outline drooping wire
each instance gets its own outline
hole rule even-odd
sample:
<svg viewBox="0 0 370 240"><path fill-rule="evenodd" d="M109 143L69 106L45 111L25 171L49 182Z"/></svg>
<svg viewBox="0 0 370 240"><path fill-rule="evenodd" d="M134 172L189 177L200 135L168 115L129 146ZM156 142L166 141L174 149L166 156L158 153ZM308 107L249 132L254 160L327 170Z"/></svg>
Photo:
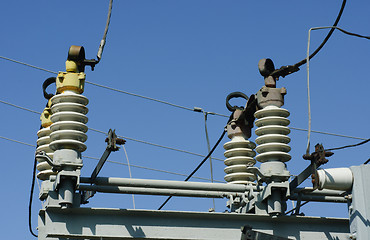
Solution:
<svg viewBox="0 0 370 240"><path fill-rule="evenodd" d="M337 29L344 33L349 35L367 39L370 40L370 36L365 36L354 33L352 33L337 27L335 25L333 26L317 27L311 28L309 29L308 34L307 52L306 56L307 70L307 88L308 108L308 130L306 154L308 155L309 153L310 145L311 125L311 113L310 96L310 92L309 73L309 62L311 57L309 54L310 45L311 31L314 30L318 30L330 28L333 30L333 29Z"/></svg>
<svg viewBox="0 0 370 240"><path fill-rule="evenodd" d="M122 147L124 151L125 156L127 161L128 171L129 169L129 176L131 180L132 176L131 168L128 156L126 149L124 145L122 145ZM135 201L134 194L132 194L133 205L133 209L136 209L135 205Z"/></svg>
<svg viewBox="0 0 370 240"><path fill-rule="evenodd" d="M356 144L343 146L341 147L333 148L329 149L325 149L325 151L330 151L339 150L347 148L359 146L364 144L370 141L370 138L366 140Z"/></svg>
<svg viewBox="0 0 370 240"><path fill-rule="evenodd" d="M35 182L36 174L36 169L37 161L35 158L34 162L32 178L32 181L30 194L28 210L28 222L29 230L32 235L37 238L39 236L33 232L32 225L32 207L33 195Z"/></svg>
<svg viewBox="0 0 370 240"><path fill-rule="evenodd" d="M98 63L101 59L102 55L106 41L106 37L108 32L110 21L112 9L113 0L110 0L109 4L107 20L103 36L101 41L99 47L97 55Z"/></svg>
<svg viewBox="0 0 370 240"><path fill-rule="evenodd" d="M188 176L184 181L188 181L200 168L206 161L209 157L214 151L217 147L225 135L226 131L225 129L224 129L220 137L214 146L208 154L198 165ZM167 203L172 197L173 196L169 196L164 202L158 209L159 210L161 210Z"/></svg>

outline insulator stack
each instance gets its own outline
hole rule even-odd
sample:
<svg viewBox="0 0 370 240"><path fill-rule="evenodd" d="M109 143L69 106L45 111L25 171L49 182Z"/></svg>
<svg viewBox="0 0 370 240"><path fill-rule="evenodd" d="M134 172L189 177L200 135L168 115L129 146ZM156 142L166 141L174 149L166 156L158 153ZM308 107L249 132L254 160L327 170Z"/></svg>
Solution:
<svg viewBox="0 0 370 240"><path fill-rule="evenodd" d="M86 151L86 145L83 143L88 139L86 134L88 127L85 125L89 119L85 116L87 114L88 110L86 106L88 103L88 99L84 96L73 91L65 91L60 94L55 95L51 100L52 104L51 110L52 114L51 119L53 123L50 127L51 131L50 137L52 141L49 147L54 150L65 149L71 149L80 152Z"/></svg>
<svg viewBox="0 0 370 240"><path fill-rule="evenodd" d="M255 116L258 120L255 121L255 125L258 127L255 131L256 135L258 136L255 141L258 145L255 150L259 153L256 157L256 160L263 163L272 161L279 162L288 162L291 158L290 154L288 153L291 149L289 145L290 139L287 135L291 132L288 126L290 122L287 118L290 114L288 110L273 105L269 105L264 108L255 112Z"/></svg>
<svg viewBox="0 0 370 240"><path fill-rule="evenodd" d="M49 126L45 128L41 128L37 133L38 138L37 143L37 147L36 151L44 151L52 160L54 152L50 147L49 145L51 141L50 135L51 131ZM55 175L56 173L52 171L52 167L44 160L41 158L37 158L38 163L37 166L37 170L40 172L37 174L37 178L41 180L48 180L50 175Z"/></svg>
<svg viewBox="0 0 370 240"><path fill-rule="evenodd" d="M256 154L253 149L256 147L255 143L245 139L243 136L237 135L232 137L231 141L224 144L225 151L224 155L227 159L223 161L227 167L223 170L227 174L224 178L226 182L234 184L249 184L255 180L256 178L254 174L248 172L247 168L253 166L256 162L254 158Z"/></svg>

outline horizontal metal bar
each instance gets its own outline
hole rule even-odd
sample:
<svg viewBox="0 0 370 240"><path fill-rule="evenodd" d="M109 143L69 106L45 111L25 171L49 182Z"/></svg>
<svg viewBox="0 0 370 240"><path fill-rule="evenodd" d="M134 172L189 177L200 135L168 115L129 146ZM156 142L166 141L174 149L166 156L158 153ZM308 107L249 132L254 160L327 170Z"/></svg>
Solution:
<svg viewBox="0 0 370 240"><path fill-rule="evenodd" d="M169 189L147 188L130 187L114 186L109 186L87 185L79 185L78 190L88 191L92 191L110 193L132 194L151 195L176 196L192 197L215 198L224 198L230 195L237 196L242 196L244 193L223 192L211 191L203 191L187 190Z"/></svg>
<svg viewBox="0 0 370 240"><path fill-rule="evenodd" d="M334 196L340 196L342 197L347 194L346 193L345 191L331 190L326 189L320 190L315 190L311 187L306 187L304 188L298 188L294 189L294 193L299 193L313 195L317 195Z"/></svg>
<svg viewBox="0 0 370 240"><path fill-rule="evenodd" d="M119 186L135 187L152 188L178 189L196 190L213 191L232 192L236 192L243 193L253 188L253 190L258 190L257 186L249 186L241 184L234 184L212 183L195 182L173 181L163 180L141 179L122 178L102 177L98 177L92 182L89 178L83 177L81 179L81 183L92 183L96 185Z"/></svg>
<svg viewBox="0 0 370 240"><path fill-rule="evenodd" d="M305 201L324 202L332 202L343 203L347 203L348 200L344 197L335 196L313 195L302 194L300 197L301 200ZM291 200L298 200L299 196L299 194L295 194L297 193L293 194L289 197L287 197Z"/></svg>

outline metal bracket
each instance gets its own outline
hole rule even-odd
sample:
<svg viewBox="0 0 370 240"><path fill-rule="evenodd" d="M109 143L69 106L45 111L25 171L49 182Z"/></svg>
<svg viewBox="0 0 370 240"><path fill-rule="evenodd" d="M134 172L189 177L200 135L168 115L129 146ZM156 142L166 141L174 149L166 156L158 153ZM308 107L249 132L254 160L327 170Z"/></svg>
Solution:
<svg viewBox="0 0 370 240"><path fill-rule="evenodd" d="M39 151L35 153L35 158L38 162L42 162L36 159L40 158L46 161L51 167L52 165L53 171L59 170L61 169L61 165L57 164L55 164L53 160L47 155L45 151Z"/></svg>
<svg viewBox="0 0 370 240"><path fill-rule="evenodd" d="M91 181L93 182L102 168L107 159L112 151L118 151L119 149L118 145L116 144L121 145L125 144L126 141L123 139L117 138L117 135L115 134L115 130L109 129L108 136L105 141L106 143L107 141L107 146L105 151L99 161L97 165L91 175Z"/></svg>
<svg viewBox="0 0 370 240"><path fill-rule="evenodd" d="M289 238L282 237L269 234L253 230L251 226L247 225L243 227L242 226L241 231L242 231L241 240L289 240Z"/></svg>
<svg viewBox="0 0 370 240"><path fill-rule="evenodd" d="M329 161L325 158L331 156L335 153L330 152L326 152L322 144L316 144L315 147L315 152L314 152L309 155L306 154L302 157L306 160L310 160L311 164L297 176L291 181L290 186L290 190L292 191L310 176L316 173L317 168L324 164L325 164ZM316 183L313 182L314 186Z"/></svg>

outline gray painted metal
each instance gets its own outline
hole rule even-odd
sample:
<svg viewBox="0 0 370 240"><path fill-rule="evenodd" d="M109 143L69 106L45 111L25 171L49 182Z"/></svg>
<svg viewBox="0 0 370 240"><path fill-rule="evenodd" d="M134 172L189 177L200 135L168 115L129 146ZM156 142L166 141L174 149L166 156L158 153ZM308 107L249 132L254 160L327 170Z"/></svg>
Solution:
<svg viewBox="0 0 370 240"><path fill-rule="evenodd" d="M67 238L78 239L196 239L210 239L214 240L219 239L240 239L242 233L240 228L246 225L252 226L253 230L273 235L294 239L316 239L314 240L326 239L347 240L349 236L349 227L347 219L339 219L316 217L286 216L276 217L258 215L227 213L210 213L188 212L162 211L140 210L79 208L75 209L48 208L47 210L41 210L39 214L39 239Z"/></svg>
<svg viewBox="0 0 370 240"><path fill-rule="evenodd" d="M242 197L245 194L241 193L223 192L211 191L187 190L169 189L147 188L130 187L114 186L107 186L85 185L80 185L77 190L89 191L93 191L109 193L133 194L150 195L174 196L194 197L213 198L224 198L230 196L230 195Z"/></svg>
<svg viewBox="0 0 370 240"><path fill-rule="evenodd" d="M353 174L354 178L351 201L349 203L349 219L351 235L352 239L370 239L370 176L370 165L362 165L360 166L354 166L350 168Z"/></svg>
<svg viewBox="0 0 370 240"><path fill-rule="evenodd" d="M130 187L157 188L178 189L199 190L212 191L235 192L239 192L243 193L252 188L255 190L258 188L255 186L248 186L240 184L233 184L211 183L191 182L162 180L142 179L121 178L105 177L98 177L92 182L89 178L81 177L80 183L94 183L96 185L125 186Z"/></svg>

